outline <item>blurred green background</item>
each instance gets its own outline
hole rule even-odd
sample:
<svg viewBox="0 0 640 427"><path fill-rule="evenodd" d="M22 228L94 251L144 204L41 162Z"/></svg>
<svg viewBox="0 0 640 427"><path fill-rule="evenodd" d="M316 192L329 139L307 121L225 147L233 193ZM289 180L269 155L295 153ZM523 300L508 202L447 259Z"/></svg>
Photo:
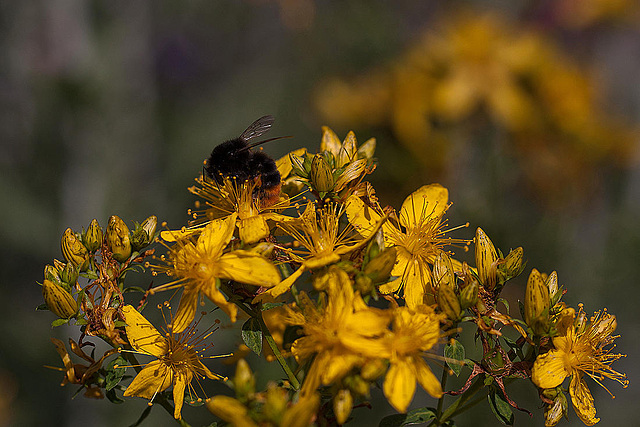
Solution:
<svg viewBox="0 0 640 427"><path fill-rule="evenodd" d="M605 307L618 317L618 350L630 356L614 365L632 380L627 391L610 383L615 400L590 381L602 425L637 425L637 388L640 322L638 311L640 264L640 167L638 163L640 112L640 19L636 1L579 0L515 1L251 0L215 2L35 0L0 4L0 165L0 241L0 426L61 425L131 425L146 406L144 399L132 399L121 405L75 397L73 386L59 387L62 374L44 367L62 365L48 337L79 338L72 328L50 329L51 313L33 311L43 301L39 285L44 265L61 256L59 240L65 227L81 230L95 217L104 225L112 213L130 223L154 214L174 227L183 224L194 199L186 190L215 144L238 135L257 117L271 113L277 119L270 136L295 135L264 148L274 158L300 147L318 149L322 125L328 125L342 137L352 128L361 142L376 136L379 169L370 177L382 204L398 207L408 194L423 184L438 181L450 189L449 224L471 223L457 235L470 237L480 225L503 251L523 245L529 268L557 272L569 304L585 303L587 313ZM524 382L509 388L512 398L535 415L516 414L516 425L544 425L534 385ZM371 409L355 409L353 425L371 425L393 411L377 392ZM458 419L459 426L498 424L487 405L479 405ZM207 411L187 408L183 414L194 426L211 422ZM225 329L217 335L219 353L233 349L235 335ZM524 290L525 276L505 291L514 309ZM172 425L172 418L157 407L145 424ZM260 380L279 376L278 367L257 365ZM413 407L436 405L425 393L417 393ZM583 425L570 409L570 420L559 425Z"/></svg>

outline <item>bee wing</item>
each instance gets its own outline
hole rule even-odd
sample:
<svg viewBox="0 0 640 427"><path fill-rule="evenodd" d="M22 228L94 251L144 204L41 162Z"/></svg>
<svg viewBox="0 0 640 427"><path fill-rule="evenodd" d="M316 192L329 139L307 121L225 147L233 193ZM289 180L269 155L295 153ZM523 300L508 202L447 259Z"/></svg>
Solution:
<svg viewBox="0 0 640 427"><path fill-rule="evenodd" d="M274 117L270 115L265 116L261 117L255 121L241 134L239 138L246 142L254 138L258 137L262 135L268 131L272 125L274 121Z"/></svg>

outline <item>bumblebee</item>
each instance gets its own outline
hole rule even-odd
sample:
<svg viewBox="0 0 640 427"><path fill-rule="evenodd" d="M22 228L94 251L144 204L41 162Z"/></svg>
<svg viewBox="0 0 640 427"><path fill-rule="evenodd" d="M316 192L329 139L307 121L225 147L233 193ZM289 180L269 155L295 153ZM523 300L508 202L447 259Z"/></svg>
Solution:
<svg viewBox="0 0 640 427"><path fill-rule="evenodd" d="M274 121L273 115L266 115L253 122L239 137L223 142L214 148L205 163L204 171L208 177L214 179L218 184L222 184L224 178L233 178L238 182L253 181L257 183L253 193L254 197L260 200L263 207L270 206L278 201L281 188L281 176L273 159L261 151L254 151L253 148L259 145L286 137L278 137L256 142L249 142L253 139L260 137L270 129Z"/></svg>

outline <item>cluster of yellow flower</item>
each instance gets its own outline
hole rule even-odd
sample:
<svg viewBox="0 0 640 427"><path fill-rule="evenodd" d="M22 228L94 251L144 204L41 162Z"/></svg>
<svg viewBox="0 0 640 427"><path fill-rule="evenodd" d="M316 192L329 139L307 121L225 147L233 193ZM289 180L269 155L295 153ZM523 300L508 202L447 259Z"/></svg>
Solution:
<svg viewBox="0 0 640 427"><path fill-rule="evenodd" d="M283 189L275 205L259 198L260 177L242 183L228 176L221 183L202 175L190 190L202 198L187 228L159 233L168 254L157 256L150 250L140 253L155 234L155 218L150 218L132 232L113 218L104 236L96 223L80 236L65 232L62 249L68 264L47 269L43 292L47 307L66 322L73 318L84 334L101 337L114 347L97 362L72 341L73 352L91 363L88 368L73 364L61 341L55 344L65 364L66 381L84 385L93 397L101 397L103 387L111 400L121 399L114 392L124 390L123 397L139 396L161 404L186 426L182 416L183 403L203 402L198 396L204 379L228 380L210 371L203 362L213 330L198 331L196 313L204 295L235 322L243 315L242 337L247 347L258 354L271 352L288 378L257 393L253 373L241 358L231 381L236 395L206 398L206 408L225 421L236 426L342 425L349 420L353 408L365 402L378 381L390 405L404 414L413 400L417 384L439 401L437 408L421 408L400 418L386 419L387 425L402 425L413 417L442 426L473 404L472 395L488 396L495 414L507 424L514 422L512 408L521 409L505 392L505 378L530 378L542 390L547 425L555 425L567 410L562 381L571 376L569 391L576 412L588 426L598 421L590 393L582 377L585 373L598 382L606 377L627 385L626 377L609 366L622 355L611 353L616 318L603 311L588 321L584 313L565 306L555 272L547 276L533 269L529 278L519 321L499 309L500 294L506 283L524 270L522 247L503 255L479 227L473 240L451 237L459 227L450 227L445 217L450 206L448 190L439 184L424 185L407 197L399 211L381 206L371 185L363 179L374 170L375 139L359 146L352 132L341 142L329 128L324 128L319 154L298 150L277 161ZM162 334L139 312L156 293L170 289L181 290L178 306ZM169 282L144 290L124 287L123 277L146 256L154 259L141 265L170 278ZM482 360L465 359L464 346L457 340L462 322L473 323L484 350ZM466 385L460 391L445 391L447 375L460 375L465 367L472 368ZM475 267L456 258L454 248L466 249L475 242ZM136 309L125 302L124 290L145 292ZM441 381L434 375L425 358L444 361ZM84 273L89 283L82 288L68 270L70 265ZM126 366L139 372L127 387L120 384ZM502 334L505 327L512 327L521 337L514 342ZM443 394L462 395L446 409ZM155 357L146 365L138 363L136 353ZM118 351L119 355L104 369L102 361ZM438 355L437 344L444 344L444 356ZM171 311L169 301L158 308Z"/></svg>
<svg viewBox="0 0 640 427"><path fill-rule="evenodd" d="M419 163L427 165L431 174L449 172L451 154L469 149L468 144L495 144L519 161L524 184L535 191L540 200L557 203L578 198L597 180L593 167L603 164L624 165L631 157L638 132L622 123L601 107L597 82L586 66L579 65L531 25L517 26L496 14L466 14L448 17L445 25L427 29L422 38L391 64L351 79L335 78L325 81L316 89L315 106L324 120L340 125L387 127ZM561 187L556 185L558 181L568 184ZM570 186L571 193L563 192Z"/></svg>

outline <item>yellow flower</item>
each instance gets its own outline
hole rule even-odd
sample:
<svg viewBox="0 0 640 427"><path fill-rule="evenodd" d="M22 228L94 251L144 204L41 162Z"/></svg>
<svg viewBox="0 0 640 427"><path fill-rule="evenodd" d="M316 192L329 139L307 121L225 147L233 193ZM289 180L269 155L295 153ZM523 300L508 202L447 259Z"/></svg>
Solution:
<svg viewBox="0 0 640 427"><path fill-rule="evenodd" d="M583 422L587 425L595 425L600 419L595 417L596 412L592 396L583 378L584 374L588 375L610 392L601 382L605 378L617 381L625 387L629 384L626 375L613 370L610 365L624 355L611 353L613 348L612 343L618 337L612 335L617 325L616 318L605 311L595 313L587 325L580 305L579 315L573 324L553 339L554 349L538 356L532 369L532 380L539 387L545 389L554 388L562 384L566 377L571 376L569 391L575 411Z"/></svg>
<svg viewBox="0 0 640 427"><path fill-rule="evenodd" d="M385 349L379 356L389 358L390 366L384 380L383 391L389 402L397 411L404 413L411 402L415 393L416 381L433 397L440 398L443 393L440 382L434 375L423 358L423 353L433 347L440 340L440 321L444 316L436 314L431 306L421 305L414 309L404 306L395 309L392 324L393 331L385 338L386 344Z"/></svg>
<svg viewBox="0 0 640 427"><path fill-rule="evenodd" d="M189 238L179 240L171 247L166 267L156 267L156 271L165 269L168 274L175 277L175 281L153 288L154 292L180 287L184 288L178 309L173 321L173 332L182 332L194 318L200 296L204 294L228 314L232 321L236 319L237 307L226 299L224 295L219 289L219 279L227 279L246 284L269 288L280 282L280 276L275 266L258 253L241 250L223 253L233 235L237 214L234 212L225 219L212 220L204 229L196 239L192 234Z"/></svg>
<svg viewBox="0 0 640 427"><path fill-rule="evenodd" d="M152 324L129 304L122 309L125 319L127 336L132 347L137 351L158 358L147 364L138 374L124 392L124 396L132 396L141 397L153 400L155 395L173 385L174 417L180 420L185 390L188 386L190 394L195 395L191 382L194 378L199 379L205 378L226 380L227 379L211 372L200 360L203 356L194 348L201 344L202 340L211 334L205 334L194 338L195 329L189 329L186 333L178 334L172 332L161 335Z"/></svg>
<svg viewBox="0 0 640 427"><path fill-rule="evenodd" d="M443 250L446 245L466 245L470 241L445 237L447 222L442 219L448 207L448 190L439 184L432 184L421 187L404 201L397 221L387 221L382 226L386 246L395 246L397 250L397 260L391 275L398 278L378 287L381 293L395 293L404 288L404 298L408 306L414 308L422 304L426 294L434 294L437 285L433 279L430 265L433 265L438 255L449 258L449 254ZM374 226L381 218L380 210L377 211L367 206L358 197L350 197L346 203L346 211L349 221L365 236L369 236L374 230ZM455 271L460 270L461 264L457 261L451 260Z"/></svg>
<svg viewBox="0 0 640 427"><path fill-rule="evenodd" d="M342 255L349 253L366 245L372 234L364 238L360 235L350 226L341 229L340 225L341 209L335 204L330 204L324 208L317 210L314 203L309 202L306 207L305 212L295 219L291 218L282 222L277 226L296 240L302 248L288 251L293 260L301 263L301 267L276 286L259 295L254 299L254 303L269 298L274 298L286 292L301 275L306 271L320 268L340 261ZM376 229L382 225L384 217L371 226Z"/></svg>
<svg viewBox="0 0 640 427"><path fill-rule="evenodd" d="M326 302L319 307L315 306L305 293L300 294L301 307L293 309L289 308L286 320L288 324L301 326L303 335L294 342L291 349L294 356L299 363L315 355L301 390L302 396L310 396L319 386L333 383L347 374L355 367L360 366L365 362L367 357L374 358L384 351L381 338L386 330L390 319L389 312L366 306L359 294L353 292L349 277L344 273L339 279L341 283L334 288L334 292L329 293Z"/></svg>
<svg viewBox="0 0 640 427"><path fill-rule="evenodd" d="M70 347L72 352L89 363L85 365L78 363L73 363L69 353L61 340L54 338L50 338L62 360L65 368L52 367L52 369L63 371L65 375L60 386L66 385L67 383L83 385L87 389L84 394L87 398L95 398L102 399L104 396L101 388L92 382L95 381L95 373L102 368L103 363L106 358L117 352L117 349L107 350L99 360L94 360L92 356L87 355L77 343L69 338Z"/></svg>
<svg viewBox="0 0 640 427"><path fill-rule="evenodd" d="M227 217L233 213L237 213L237 223L240 238L244 243L251 244L269 236L270 232L267 220L281 219L281 216L273 211L284 209L289 206L289 199L284 195L274 204L265 205L260 197L256 197L256 189L260 184L259 180L246 181L239 183L232 179L225 177L221 186L216 181L200 177L196 181L200 186L189 187L189 191L207 201L204 209L192 212L196 222L201 220L207 221ZM200 208L200 203L195 205Z"/></svg>

